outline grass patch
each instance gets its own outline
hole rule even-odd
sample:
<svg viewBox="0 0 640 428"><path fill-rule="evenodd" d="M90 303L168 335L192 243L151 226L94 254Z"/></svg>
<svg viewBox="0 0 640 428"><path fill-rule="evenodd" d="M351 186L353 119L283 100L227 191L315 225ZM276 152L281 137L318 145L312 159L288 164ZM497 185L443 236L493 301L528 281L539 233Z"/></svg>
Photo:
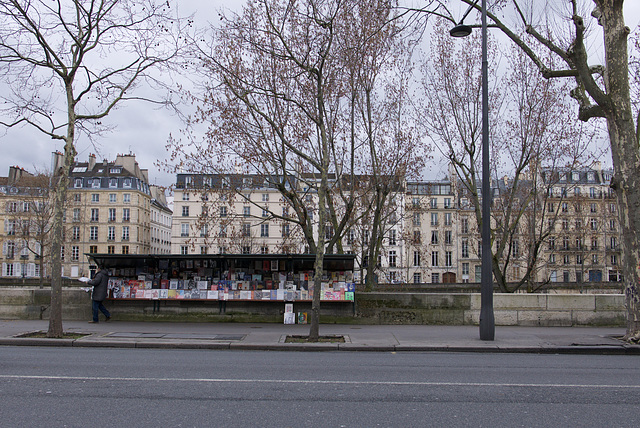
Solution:
<svg viewBox="0 0 640 428"><path fill-rule="evenodd" d="M301 336L291 335L286 337L285 343L345 343L344 336L320 336L317 342L310 341L308 336Z"/></svg>
<svg viewBox="0 0 640 428"><path fill-rule="evenodd" d="M48 338L46 332L42 331L38 331L34 332L25 333L15 337L22 338ZM89 333L66 332L65 331L60 339L78 339L90 335Z"/></svg>

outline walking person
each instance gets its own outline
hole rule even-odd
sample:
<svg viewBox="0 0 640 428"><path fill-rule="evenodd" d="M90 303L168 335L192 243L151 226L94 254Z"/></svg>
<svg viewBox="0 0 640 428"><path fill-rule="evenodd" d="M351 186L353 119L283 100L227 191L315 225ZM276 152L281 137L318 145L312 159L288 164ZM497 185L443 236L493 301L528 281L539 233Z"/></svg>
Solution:
<svg viewBox="0 0 640 428"><path fill-rule="evenodd" d="M93 279L88 281L87 284L93 287L91 298L92 300L92 307L93 319L88 323L99 323L99 310L105 315L107 323L112 316L103 304L103 302L107 296L109 276L107 270L100 266L98 266L99 269Z"/></svg>

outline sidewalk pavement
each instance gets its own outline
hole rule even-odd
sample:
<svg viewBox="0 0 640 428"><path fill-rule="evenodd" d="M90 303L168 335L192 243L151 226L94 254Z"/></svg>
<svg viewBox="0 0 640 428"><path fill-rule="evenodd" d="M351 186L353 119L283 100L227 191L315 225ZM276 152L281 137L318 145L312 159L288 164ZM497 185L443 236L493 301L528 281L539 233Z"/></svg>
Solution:
<svg viewBox="0 0 640 428"><path fill-rule="evenodd" d="M83 321L64 321L63 325L65 333L83 333L88 335L75 339L58 339L19 337L27 333L42 331L47 332L48 320L0 320L0 345L91 347L210 349L295 351L372 351L385 352L418 351L539 353L626 354L640 355L640 345L630 345L618 339L625 333L623 328L555 327L526 327L496 326L495 341L483 341L479 339L479 328L475 326L397 325L349 325L321 324L320 329L321 336L344 336L344 343L285 343L286 336L309 335L309 325L219 323L172 323L112 321L108 323L88 324Z"/></svg>

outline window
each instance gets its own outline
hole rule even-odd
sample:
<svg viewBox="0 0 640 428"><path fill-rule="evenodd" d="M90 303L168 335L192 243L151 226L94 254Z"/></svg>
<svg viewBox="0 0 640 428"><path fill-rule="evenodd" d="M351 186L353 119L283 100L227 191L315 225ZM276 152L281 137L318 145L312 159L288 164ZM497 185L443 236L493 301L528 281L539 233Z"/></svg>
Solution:
<svg viewBox="0 0 640 428"><path fill-rule="evenodd" d="M598 250L598 242L597 238L593 237L592 236L591 243L591 250Z"/></svg>
<svg viewBox="0 0 640 428"><path fill-rule="evenodd" d="M439 257L438 251L433 251L431 255L432 255L432 259L431 263L432 267L438 267L439 265Z"/></svg>
<svg viewBox="0 0 640 428"><path fill-rule="evenodd" d="M282 237L288 237L290 234L290 225L288 224L284 224L282 227Z"/></svg>
<svg viewBox="0 0 640 428"><path fill-rule="evenodd" d="M92 208L91 211L91 222L98 222L99 220L99 209L97 208Z"/></svg>
<svg viewBox="0 0 640 428"><path fill-rule="evenodd" d="M124 241L128 241L129 239L129 226L123 226L122 229L122 240Z"/></svg>
<svg viewBox="0 0 640 428"><path fill-rule="evenodd" d="M565 250L569 250L569 238L565 236L564 238L563 236L562 249Z"/></svg>
<svg viewBox="0 0 640 428"><path fill-rule="evenodd" d="M249 223L243 223L242 226L242 236L245 237L249 237L251 236L251 232L250 225Z"/></svg>
<svg viewBox="0 0 640 428"><path fill-rule="evenodd" d="M446 226L450 226L452 223L452 213L448 212L444 214L444 225Z"/></svg>
<svg viewBox="0 0 640 428"><path fill-rule="evenodd" d="M464 258L469 258L469 247L468 240L466 239L462 239L461 244L461 257Z"/></svg>
<svg viewBox="0 0 640 428"><path fill-rule="evenodd" d="M579 254L577 255L576 256L576 264L578 265L582 265L583 263L583 256Z"/></svg>
<svg viewBox="0 0 640 428"><path fill-rule="evenodd" d="M444 201L444 208L447 209L451 208L451 199L449 198L445 198Z"/></svg>
<svg viewBox="0 0 640 428"><path fill-rule="evenodd" d="M79 246L72 246L71 259L71 261L78 261L79 259Z"/></svg>
<svg viewBox="0 0 640 428"><path fill-rule="evenodd" d="M99 178L96 178L92 179L91 187L94 188L100 188L101 184L101 180Z"/></svg>
<svg viewBox="0 0 640 428"><path fill-rule="evenodd" d="M446 267L450 267L453 265L452 262L452 251L445 251L445 265Z"/></svg>
<svg viewBox="0 0 640 428"><path fill-rule="evenodd" d="M421 277L421 273L417 272L416 271L413 275L413 282L414 284L418 284L422 283Z"/></svg>
<svg viewBox="0 0 640 428"><path fill-rule="evenodd" d="M268 202L269 200L269 194L267 193L263 193L262 196L262 201L264 202Z"/></svg>
<svg viewBox="0 0 640 428"><path fill-rule="evenodd" d="M74 196L74 202L81 202L82 200L82 195L79 193L75 193Z"/></svg>
<svg viewBox="0 0 640 428"><path fill-rule="evenodd" d="M182 194L182 200L184 201L188 201L190 200L190 196L189 193L185 193L187 192L183 193Z"/></svg>
<svg viewBox="0 0 640 428"><path fill-rule="evenodd" d="M116 240L115 239L115 226L109 226L108 229L108 235L107 239L110 241Z"/></svg>
<svg viewBox="0 0 640 428"><path fill-rule="evenodd" d="M109 195L109 203L116 203L117 201L117 195L112 193L110 194Z"/></svg>
<svg viewBox="0 0 640 428"><path fill-rule="evenodd" d="M563 213L567 213L568 211L568 204L565 202L564 201L561 205L561 210Z"/></svg>
<svg viewBox="0 0 640 428"><path fill-rule="evenodd" d="M610 222L610 229L611 231L615 231L617 229L616 225L616 221L613 219L611 219Z"/></svg>
<svg viewBox="0 0 640 428"><path fill-rule="evenodd" d="M582 250L583 245L583 241L582 237L577 237L576 240L576 249L578 250Z"/></svg>
<svg viewBox="0 0 640 428"><path fill-rule="evenodd" d="M550 237L548 243L548 249L550 250L554 250L555 248L555 237Z"/></svg>
<svg viewBox="0 0 640 428"><path fill-rule="evenodd" d="M421 265L421 253L418 251L414 251L413 256L413 266L418 267Z"/></svg>
<svg viewBox="0 0 640 428"><path fill-rule="evenodd" d="M563 271L563 282L569 282L570 280L570 272L568 271Z"/></svg>
<svg viewBox="0 0 640 428"><path fill-rule="evenodd" d="M389 267L396 267L397 260L396 251L389 251L389 257L388 255L389 263Z"/></svg>
<svg viewBox="0 0 640 428"><path fill-rule="evenodd" d="M598 256L597 254L593 254L592 257L592 264L594 265L598 264Z"/></svg>
<svg viewBox="0 0 640 428"><path fill-rule="evenodd" d="M612 237L611 236L610 241L611 250L613 250L617 249L618 244L617 243L617 239L616 237Z"/></svg>
<svg viewBox="0 0 640 428"><path fill-rule="evenodd" d="M117 178L110 178L109 181L109 187L112 188L116 188L117 186L118 181Z"/></svg>
<svg viewBox="0 0 640 428"><path fill-rule="evenodd" d="M83 179L81 178L76 178L74 181L74 188L82 188L83 184Z"/></svg>
<svg viewBox="0 0 640 428"><path fill-rule="evenodd" d="M469 263L462 263L462 275L464 276L468 276L470 271L469 270Z"/></svg>
<svg viewBox="0 0 640 428"><path fill-rule="evenodd" d="M181 226L181 237L188 237L189 235L189 224L187 223L182 223Z"/></svg>
<svg viewBox="0 0 640 428"><path fill-rule="evenodd" d="M127 245L123 245L122 248L122 254L129 254L129 246Z"/></svg>
<svg viewBox="0 0 640 428"><path fill-rule="evenodd" d="M130 208L123 208L123 222L129 222L130 220Z"/></svg>
<svg viewBox="0 0 640 428"><path fill-rule="evenodd" d="M269 216L269 213L267 209L265 208L263 208L262 211L262 217L265 218Z"/></svg>
<svg viewBox="0 0 640 428"><path fill-rule="evenodd" d="M243 216L245 217L249 217L250 215L251 207L249 206L244 206L243 209Z"/></svg>
<svg viewBox="0 0 640 428"><path fill-rule="evenodd" d="M395 228L394 230L393 228L391 231L390 229L389 241L389 245L397 245L396 232Z"/></svg>
<svg viewBox="0 0 640 428"><path fill-rule="evenodd" d="M610 213L615 214L617 210L617 208L616 204L611 203L610 205L609 203L609 209Z"/></svg>
<svg viewBox="0 0 640 428"><path fill-rule="evenodd" d="M261 227L261 237L269 237L269 225L267 224L262 224Z"/></svg>
<svg viewBox="0 0 640 428"><path fill-rule="evenodd" d="M72 240L76 241L80 240L80 227L76 226L75 225L72 229Z"/></svg>
<svg viewBox="0 0 640 428"><path fill-rule="evenodd" d="M64 261L65 259L65 247L63 244L61 247L61 261Z"/></svg>
<svg viewBox="0 0 640 428"><path fill-rule="evenodd" d="M515 257L519 257L520 254L519 249L519 242L518 240L514 240L512 243L512 256Z"/></svg>
<svg viewBox="0 0 640 428"><path fill-rule="evenodd" d="M182 216L184 217L188 217L189 215L189 206L183 206L182 209Z"/></svg>
<svg viewBox="0 0 640 428"><path fill-rule="evenodd" d="M420 230L417 230L413 231L413 243L416 244L420 244L421 242L421 232Z"/></svg>
<svg viewBox="0 0 640 428"><path fill-rule="evenodd" d="M78 208L74 208L73 211L73 221L76 222L80 221L81 213L80 209Z"/></svg>
<svg viewBox="0 0 640 428"><path fill-rule="evenodd" d="M242 254L250 254L251 252L251 247L249 246L243 246L242 249Z"/></svg>
<svg viewBox="0 0 640 428"><path fill-rule="evenodd" d="M127 193L126 193L124 194L123 195L123 203L130 203L131 201L131 195Z"/></svg>
<svg viewBox="0 0 640 428"><path fill-rule="evenodd" d="M568 230L569 226L569 223L567 219L562 219L562 230Z"/></svg>
<svg viewBox="0 0 640 428"><path fill-rule="evenodd" d="M109 222L113 222L116 221L116 209L114 208L109 208L108 211L108 220Z"/></svg>
<svg viewBox="0 0 640 428"><path fill-rule="evenodd" d="M417 197L413 197L412 199L412 203L413 207L419 207L420 205L420 199Z"/></svg>
<svg viewBox="0 0 640 428"><path fill-rule="evenodd" d="M205 246L200 246L200 254L207 254L207 247Z"/></svg>
<svg viewBox="0 0 640 428"><path fill-rule="evenodd" d="M597 211L597 205L595 203L591 203L590 206L590 212L592 213L596 213Z"/></svg>
<svg viewBox="0 0 640 428"><path fill-rule="evenodd" d="M563 263L566 265L570 264L570 256L568 255L564 255L563 258Z"/></svg>
<svg viewBox="0 0 640 428"><path fill-rule="evenodd" d="M123 187L127 188L131 188L132 186L132 179L130 178L125 178L124 180Z"/></svg>
<svg viewBox="0 0 640 428"><path fill-rule="evenodd" d="M438 224L438 213L431 213L431 226L437 226Z"/></svg>
<svg viewBox="0 0 640 428"><path fill-rule="evenodd" d="M431 275L432 279L432 283L439 283L440 281L440 277L439 273L432 273Z"/></svg>
<svg viewBox="0 0 640 428"><path fill-rule="evenodd" d="M220 209L220 217L226 217L228 213L227 211L227 207L225 206L221 206Z"/></svg>
<svg viewBox="0 0 640 428"><path fill-rule="evenodd" d="M597 219L592 218L590 221L591 230L597 230Z"/></svg>
<svg viewBox="0 0 640 428"><path fill-rule="evenodd" d="M445 242L443 242L447 245L453 244L452 243L452 231L450 230L446 230L444 233Z"/></svg>
<svg viewBox="0 0 640 428"><path fill-rule="evenodd" d="M436 231L432 231L431 238L431 244L433 245L437 245L438 243L438 232Z"/></svg>
<svg viewBox="0 0 640 428"><path fill-rule="evenodd" d="M219 236L222 237L226 237L227 235L227 226L223 224L222 223L219 227Z"/></svg>
<svg viewBox="0 0 640 428"><path fill-rule="evenodd" d="M578 230L582 229L582 220L580 219L576 219L575 222L575 229Z"/></svg>
<svg viewBox="0 0 640 428"><path fill-rule="evenodd" d="M613 265L613 266L617 265L617 255L613 254L612 256L611 254L611 265Z"/></svg>
<svg viewBox="0 0 640 428"><path fill-rule="evenodd" d="M551 255L550 253L549 259L549 263L551 264L555 264L556 262L556 255L552 253Z"/></svg>
<svg viewBox="0 0 640 428"><path fill-rule="evenodd" d="M466 234L470 233L469 232L469 230L468 217L462 217L461 220L461 233Z"/></svg>
<svg viewBox="0 0 640 428"><path fill-rule="evenodd" d="M262 246L261 249L261 254L267 254L269 253L269 249L268 246Z"/></svg>
<svg viewBox="0 0 640 428"><path fill-rule="evenodd" d="M430 206L432 209L436 209L437 207L437 199L435 198L431 198L430 201Z"/></svg>
<svg viewBox="0 0 640 428"><path fill-rule="evenodd" d="M421 218L420 213L413 213L413 226L420 226L421 224Z"/></svg>
<svg viewBox="0 0 640 428"><path fill-rule="evenodd" d="M109 245L107 248L107 253L110 254L115 254L115 246L113 245Z"/></svg>
<svg viewBox="0 0 640 428"><path fill-rule="evenodd" d="M89 247L89 253L95 254L98 253L98 246L96 245L92 245L90 246Z"/></svg>
<svg viewBox="0 0 640 428"><path fill-rule="evenodd" d="M96 226L91 226L90 229L90 240L98 240L98 227Z"/></svg>

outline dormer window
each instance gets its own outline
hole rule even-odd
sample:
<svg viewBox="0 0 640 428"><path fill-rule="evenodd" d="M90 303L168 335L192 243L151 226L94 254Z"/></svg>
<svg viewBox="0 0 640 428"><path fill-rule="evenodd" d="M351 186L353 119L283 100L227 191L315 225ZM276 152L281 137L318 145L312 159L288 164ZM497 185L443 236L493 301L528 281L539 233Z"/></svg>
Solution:
<svg viewBox="0 0 640 428"><path fill-rule="evenodd" d="M113 174L117 174L121 173L121 168L110 168L110 173Z"/></svg>

